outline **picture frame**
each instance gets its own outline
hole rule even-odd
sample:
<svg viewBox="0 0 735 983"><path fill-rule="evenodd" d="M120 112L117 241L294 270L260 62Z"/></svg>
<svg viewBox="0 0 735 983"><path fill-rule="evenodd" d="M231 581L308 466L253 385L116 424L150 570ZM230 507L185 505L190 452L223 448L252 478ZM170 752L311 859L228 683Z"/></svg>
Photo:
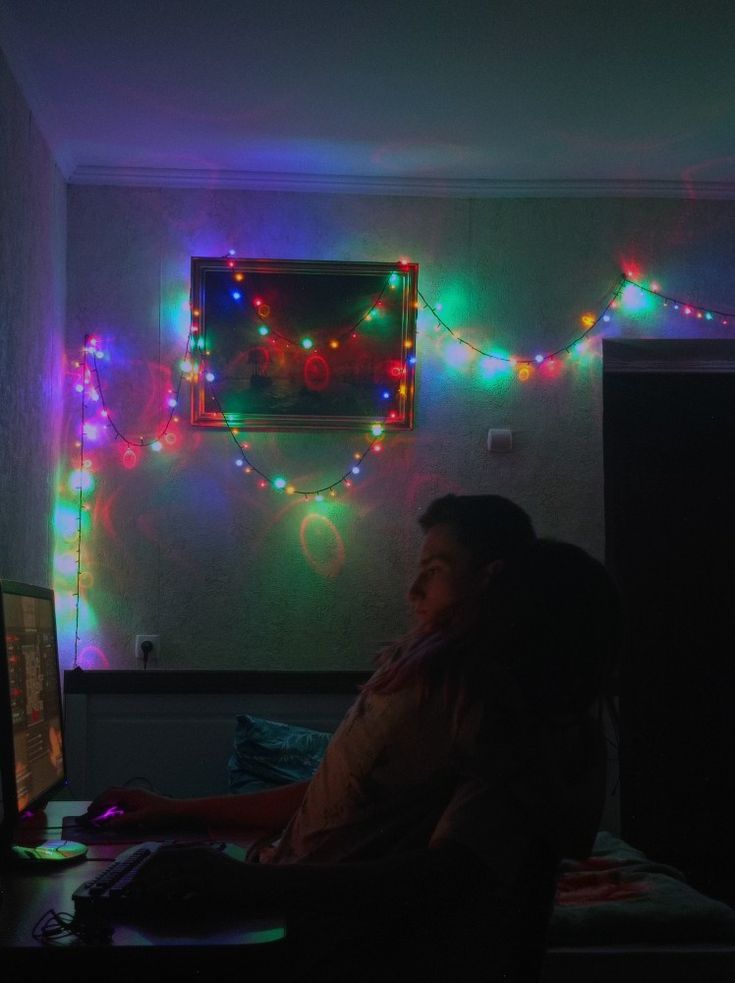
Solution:
<svg viewBox="0 0 735 983"><path fill-rule="evenodd" d="M192 329L190 359L192 366L191 422L194 426L252 431L352 429L367 430L378 425L390 430L413 429L414 421L418 263L405 263L248 259L229 256L217 258L192 257L191 274Z"/></svg>

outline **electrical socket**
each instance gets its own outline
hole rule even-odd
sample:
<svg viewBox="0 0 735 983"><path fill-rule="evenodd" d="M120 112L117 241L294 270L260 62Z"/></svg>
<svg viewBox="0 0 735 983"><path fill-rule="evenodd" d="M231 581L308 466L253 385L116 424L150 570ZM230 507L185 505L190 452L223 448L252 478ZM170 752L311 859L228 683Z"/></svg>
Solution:
<svg viewBox="0 0 735 983"><path fill-rule="evenodd" d="M144 655L142 649L142 644L147 641L151 643L153 647L148 655L147 667L157 667L160 663L160 636L151 634L139 634L135 636L134 645L134 657L139 663L144 663Z"/></svg>

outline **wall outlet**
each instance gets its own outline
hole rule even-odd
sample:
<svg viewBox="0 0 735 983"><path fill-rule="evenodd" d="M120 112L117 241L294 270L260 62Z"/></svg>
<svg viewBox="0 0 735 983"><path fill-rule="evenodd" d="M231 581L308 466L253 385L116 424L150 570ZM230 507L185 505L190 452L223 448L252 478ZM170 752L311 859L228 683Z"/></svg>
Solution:
<svg viewBox="0 0 735 983"><path fill-rule="evenodd" d="M160 636L151 634L140 634L135 636L134 645L134 657L139 664L144 664L145 660L144 652L142 647L144 642L149 642L152 646L148 653L147 668L156 667L160 665Z"/></svg>

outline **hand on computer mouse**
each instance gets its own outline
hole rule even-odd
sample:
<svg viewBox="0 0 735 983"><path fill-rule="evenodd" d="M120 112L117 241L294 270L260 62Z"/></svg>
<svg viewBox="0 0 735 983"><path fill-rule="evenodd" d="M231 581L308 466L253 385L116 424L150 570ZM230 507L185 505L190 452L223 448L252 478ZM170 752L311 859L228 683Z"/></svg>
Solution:
<svg viewBox="0 0 735 983"><path fill-rule="evenodd" d="M93 800L88 807L86 815L93 825L109 827L138 826L153 828L165 828L176 824L176 801L142 789L113 787L107 790Z"/></svg>

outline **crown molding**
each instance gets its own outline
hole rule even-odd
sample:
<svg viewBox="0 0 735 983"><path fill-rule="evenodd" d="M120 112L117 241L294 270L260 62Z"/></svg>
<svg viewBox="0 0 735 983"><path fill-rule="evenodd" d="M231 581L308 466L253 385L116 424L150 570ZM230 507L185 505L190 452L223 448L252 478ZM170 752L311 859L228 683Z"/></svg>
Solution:
<svg viewBox="0 0 735 983"><path fill-rule="evenodd" d="M607 374L665 373L707 374L720 373L735 374L735 339L603 339L603 370Z"/></svg>
<svg viewBox="0 0 735 983"><path fill-rule="evenodd" d="M102 165L78 165L67 178L72 185L106 185L136 187L222 189L452 198L605 198L609 197L658 198L676 198L730 200L735 199L735 181L692 182L664 180L606 179L553 179L543 180L436 178L306 174L228 170L162 168Z"/></svg>

